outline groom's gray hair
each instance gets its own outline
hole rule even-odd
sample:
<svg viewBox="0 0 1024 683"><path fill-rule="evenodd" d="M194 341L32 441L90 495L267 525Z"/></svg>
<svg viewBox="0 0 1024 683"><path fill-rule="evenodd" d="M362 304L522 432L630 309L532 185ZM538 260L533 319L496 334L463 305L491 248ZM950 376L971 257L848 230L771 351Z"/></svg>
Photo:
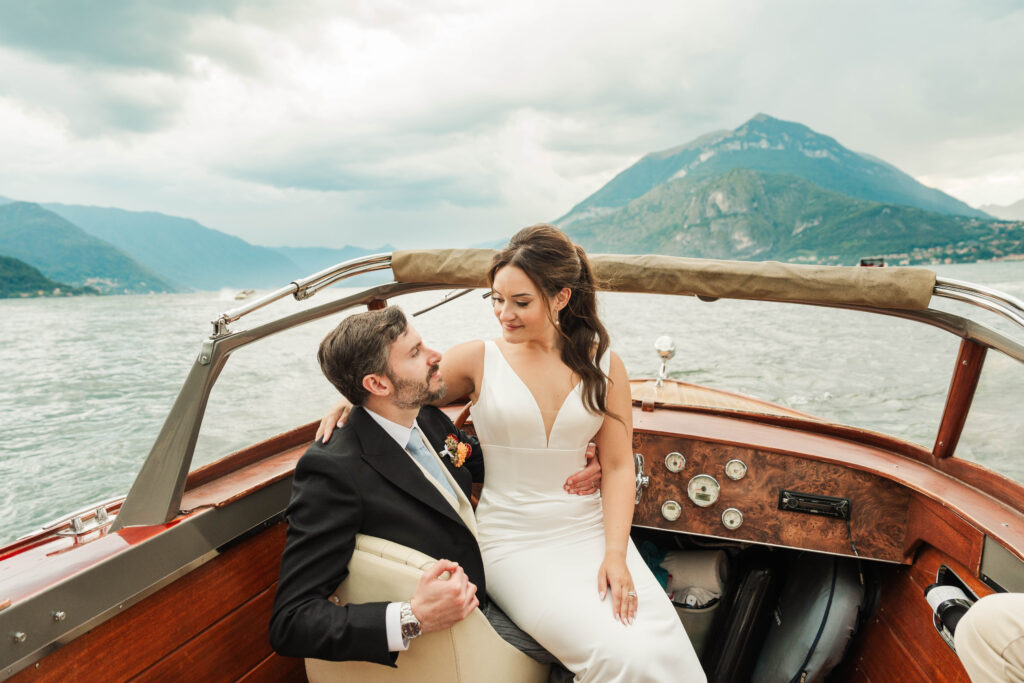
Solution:
<svg viewBox="0 0 1024 683"><path fill-rule="evenodd" d="M319 347L318 358L324 376L354 405L363 405L369 393L362 384L364 377L371 374L387 374L391 344L408 329L408 322L403 312L398 307L390 306L383 309L356 314L346 318L324 338Z"/></svg>

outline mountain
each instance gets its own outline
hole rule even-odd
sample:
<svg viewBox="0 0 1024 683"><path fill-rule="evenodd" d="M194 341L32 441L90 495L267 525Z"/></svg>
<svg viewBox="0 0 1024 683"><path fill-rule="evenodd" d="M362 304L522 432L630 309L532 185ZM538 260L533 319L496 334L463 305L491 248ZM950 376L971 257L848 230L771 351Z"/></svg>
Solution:
<svg viewBox="0 0 1024 683"><path fill-rule="evenodd" d="M302 278L340 263L368 255L393 252L395 248L388 243L376 249L369 249L347 245L341 248L311 247L275 247L271 248L299 266ZM390 274L382 272L363 275L345 280L345 286L363 286L387 282L392 279Z"/></svg>
<svg viewBox="0 0 1024 683"><path fill-rule="evenodd" d="M936 189L926 187L890 164L869 155L855 153L828 136L822 135L799 123L783 121L763 114L759 114L734 130L710 133L682 146L646 155L555 222L565 228L580 220L612 212L641 197L660 185L679 178L699 179L713 177L733 169L746 168L767 173L784 174L804 178L823 188L853 197L870 201L909 206L945 214L985 218L989 216Z"/></svg>
<svg viewBox="0 0 1024 683"><path fill-rule="evenodd" d="M1006 206L994 205L986 205L979 208L989 214L1003 220L1016 220L1014 221L1024 220L1024 198L1014 203Z"/></svg>
<svg viewBox="0 0 1024 683"><path fill-rule="evenodd" d="M98 294L97 290L88 287L82 288L76 288L47 278L37 269L20 260L0 255L0 298L6 298L38 296L65 296L79 294Z"/></svg>
<svg viewBox="0 0 1024 683"><path fill-rule="evenodd" d="M239 238L206 227L194 220L152 212L136 212L115 208L54 204L45 204L46 208L62 216L87 232L116 246L146 266L185 288L204 290L216 290L222 288L276 288L306 274L302 268L277 250L253 245Z"/></svg>
<svg viewBox="0 0 1024 683"><path fill-rule="evenodd" d="M79 286L91 286L103 292L116 293L134 293L175 291L175 287L158 275L112 245L87 233L77 226L34 203L13 202L0 205L0 253L23 261L39 269L46 277Z"/></svg>
<svg viewBox="0 0 1024 683"><path fill-rule="evenodd" d="M978 260L1024 252L1024 225L925 211L917 208L862 200L824 189L797 176L766 173L738 168L712 177L684 177L663 183L619 210L572 221L564 231L591 252L650 253L744 260L777 260L853 265L864 256L886 256L891 263Z"/></svg>

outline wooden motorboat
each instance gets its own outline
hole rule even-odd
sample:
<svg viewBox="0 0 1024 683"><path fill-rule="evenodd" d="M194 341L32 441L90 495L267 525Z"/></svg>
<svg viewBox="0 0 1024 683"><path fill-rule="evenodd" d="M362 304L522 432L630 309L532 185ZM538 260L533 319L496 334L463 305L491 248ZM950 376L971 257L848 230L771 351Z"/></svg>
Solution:
<svg viewBox="0 0 1024 683"><path fill-rule="evenodd" d="M667 257L595 255L592 259L599 278L612 290L784 302L849 309L917 321L961 338L933 448L929 449L887 435L821 419L753 398L664 378L633 381L637 489L633 536L673 546L726 549L739 568L769 559L778 583L817 557L854 563L866 598L857 606L856 631L830 681L965 681L967 676L924 596L925 587L938 582L958 586L970 600L998 591L1024 591L1024 485L955 455L988 351L1024 364L1024 345L984 324L930 307L933 297L957 299L1011 320L1014 335L1024 329L1024 303L1000 292L941 278L923 269L794 266L774 263L736 263ZM401 251L353 260L303 279L219 316L127 497L100 503L0 549L0 677L15 680L303 680L303 662L273 654L266 632L285 534L284 516L294 464L313 439L316 425L306 424L190 472L196 440L210 391L232 352L282 330L356 307L378 308L405 293L484 287L489 250ZM718 618L708 627L705 665L718 681L726 640L754 665L766 656L764 630L737 628L744 574L738 569L721 599ZM243 316L289 295L301 300L347 277L389 268L396 280L241 331L229 328ZM768 595L763 615L771 615L778 592Z"/></svg>

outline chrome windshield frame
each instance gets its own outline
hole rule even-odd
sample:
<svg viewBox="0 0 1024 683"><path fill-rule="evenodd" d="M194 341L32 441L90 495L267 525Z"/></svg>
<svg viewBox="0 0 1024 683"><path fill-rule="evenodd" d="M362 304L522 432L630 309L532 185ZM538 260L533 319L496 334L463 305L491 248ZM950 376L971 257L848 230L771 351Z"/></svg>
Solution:
<svg viewBox="0 0 1024 683"><path fill-rule="evenodd" d="M404 294L451 288L445 285L406 283L391 283L378 286L241 331L216 333L202 343L201 349L173 405L114 522L111 532L129 526L143 526L167 523L179 514L180 504L209 397L219 375L231 354L238 349L277 333L352 308ZM241 315L266 305L267 301Z"/></svg>

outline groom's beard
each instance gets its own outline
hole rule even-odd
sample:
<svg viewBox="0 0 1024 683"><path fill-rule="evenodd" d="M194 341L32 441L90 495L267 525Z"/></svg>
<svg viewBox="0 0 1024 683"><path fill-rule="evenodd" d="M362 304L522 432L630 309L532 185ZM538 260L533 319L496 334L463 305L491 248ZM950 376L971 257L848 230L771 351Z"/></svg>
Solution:
<svg viewBox="0 0 1024 683"><path fill-rule="evenodd" d="M442 398L446 393L446 386L442 377L439 381L439 385L431 391L430 384L431 378L438 369L437 365L430 368L423 383L395 377L388 373L386 375L392 383L395 391L392 402L395 406L403 409L418 408Z"/></svg>

